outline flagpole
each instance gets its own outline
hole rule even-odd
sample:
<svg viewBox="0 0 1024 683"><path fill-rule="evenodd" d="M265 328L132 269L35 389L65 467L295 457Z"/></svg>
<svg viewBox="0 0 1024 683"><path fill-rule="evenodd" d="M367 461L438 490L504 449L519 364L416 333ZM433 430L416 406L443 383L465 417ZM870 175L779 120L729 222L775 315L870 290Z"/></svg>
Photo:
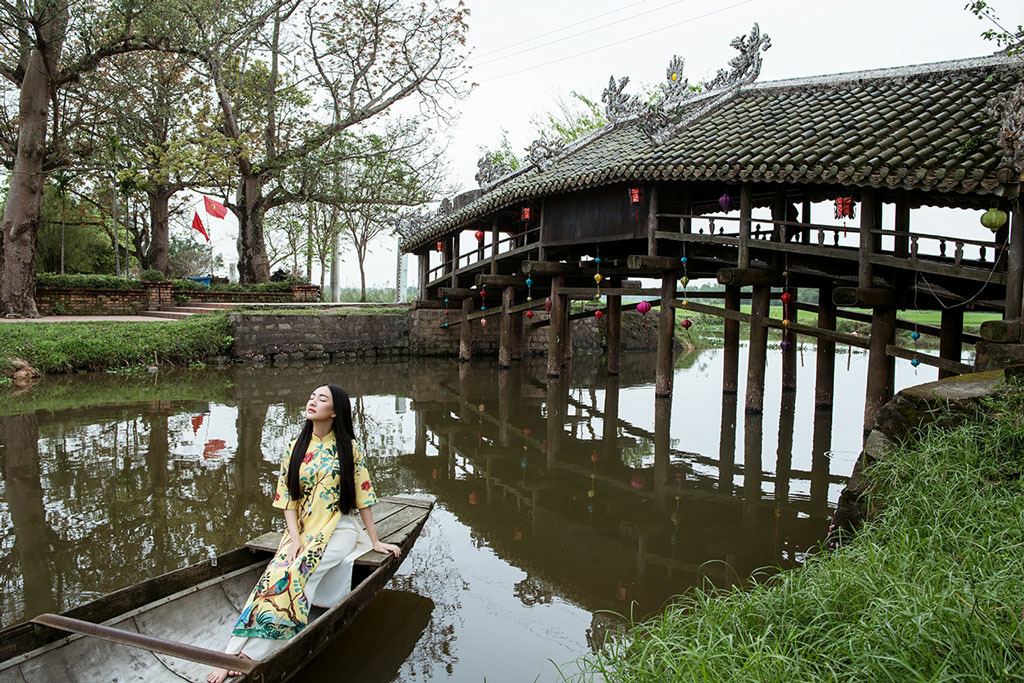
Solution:
<svg viewBox="0 0 1024 683"><path fill-rule="evenodd" d="M212 239L208 239L210 247L210 261L211 283L211 287L214 274L214 252L212 243ZM210 215L208 206L204 195L204 209L207 214L208 219L207 221L207 225L211 225Z"/></svg>

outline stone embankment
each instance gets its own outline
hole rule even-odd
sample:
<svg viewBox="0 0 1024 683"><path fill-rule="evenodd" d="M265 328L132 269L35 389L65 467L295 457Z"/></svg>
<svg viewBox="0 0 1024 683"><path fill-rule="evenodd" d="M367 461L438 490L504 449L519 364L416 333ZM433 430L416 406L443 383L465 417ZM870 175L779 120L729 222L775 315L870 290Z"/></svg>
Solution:
<svg viewBox="0 0 1024 683"><path fill-rule="evenodd" d="M840 495L829 536L829 544L833 545L854 532L870 517L874 517L886 502L871 498L865 471L887 456L914 431L925 427L939 419L947 423L968 418L976 409L980 400L993 394L1003 382L1006 375L1016 371L1012 367L1005 370L994 370L952 377L903 389L880 410L876 423L867 436L864 446L846 486Z"/></svg>
<svg viewBox="0 0 1024 683"><path fill-rule="evenodd" d="M336 360L370 356L436 356L457 355L459 347L459 326L444 327L445 311L433 309L411 309L404 312L388 314L321 312L276 314L272 313L233 313L229 316L234 340L233 357L238 360L265 361L316 359ZM623 314L622 350L656 350L657 314L651 312L645 327L639 314ZM572 347L575 353L600 353L604 347L606 321L591 319L576 320L572 326ZM486 327L473 322L473 356L497 356L500 325L495 321ZM548 327L526 323L523 346L524 356L547 353Z"/></svg>

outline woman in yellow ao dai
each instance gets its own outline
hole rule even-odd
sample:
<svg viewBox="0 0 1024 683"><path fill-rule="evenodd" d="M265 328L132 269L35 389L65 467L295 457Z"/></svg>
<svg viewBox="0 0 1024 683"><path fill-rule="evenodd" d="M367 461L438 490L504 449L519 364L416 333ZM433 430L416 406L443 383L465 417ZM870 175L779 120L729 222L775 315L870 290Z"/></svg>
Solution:
<svg viewBox="0 0 1024 683"><path fill-rule="evenodd" d="M399 547L378 541L370 507L377 501L365 464L364 454L352 438L351 407L347 393L335 385L325 385L315 389L306 406L307 425L283 456L273 506L283 510L287 526L276 554L254 588L235 625L226 652L258 659L265 658L304 628L312 605L328 607L340 601L351 589L352 566L359 555L370 549L400 555ZM206 679L211 683L219 683L235 673L215 668ZM362 529L355 517L355 510L359 511L366 529ZM339 444L337 436L340 432L347 441Z"/></svg>

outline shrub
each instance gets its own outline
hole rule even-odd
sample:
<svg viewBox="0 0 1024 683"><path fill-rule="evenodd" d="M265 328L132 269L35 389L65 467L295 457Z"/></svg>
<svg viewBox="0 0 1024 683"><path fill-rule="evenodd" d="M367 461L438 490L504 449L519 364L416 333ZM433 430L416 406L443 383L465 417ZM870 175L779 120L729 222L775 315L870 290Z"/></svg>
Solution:
<svg viewBox="0 0 1024 683"><path fill-rule="evenodd" d="M155 269L146 269L141 272L140 279L145 282L159 282L168 280L163 273Z"/></svg>
<svg viewBox="0 0 1024 683"><path fill-rule="evenodd" d="M103 289L119 289L124 290L140 288L140 284L137 280L112 276L91 274L71 274L61 275L49 273L39 273L37 277L37 286L44 287L50 287L84 289L94 288Z"/></svg>

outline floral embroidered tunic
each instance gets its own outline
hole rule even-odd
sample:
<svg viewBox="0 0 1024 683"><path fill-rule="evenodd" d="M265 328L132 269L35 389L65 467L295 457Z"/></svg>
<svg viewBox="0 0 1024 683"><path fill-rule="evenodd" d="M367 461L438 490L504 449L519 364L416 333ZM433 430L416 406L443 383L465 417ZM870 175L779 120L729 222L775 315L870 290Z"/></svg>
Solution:
<svg viewBox="0 0 1024 683"><path fill-rule="evenodd" d="M304 593L306 582L316 569L333 532L342 516L339 506L339 489L341 476L336 440L333 431L321 439L312 434L307 452L302 460L299 472L302 495L299 500L293 500L288 491L287 480L289 462L295 441L285 451L280 470L273 507L296 510L303 549L290 565L286 560L291 541L289 532L285 530L277 552L253 590L233 630L233 635L277 639L288 639L299 633L307 623L310 606ZM353 451L356 507L361 509L377 503L377 499L369 478L362 449L353 441Z"/></svg>

